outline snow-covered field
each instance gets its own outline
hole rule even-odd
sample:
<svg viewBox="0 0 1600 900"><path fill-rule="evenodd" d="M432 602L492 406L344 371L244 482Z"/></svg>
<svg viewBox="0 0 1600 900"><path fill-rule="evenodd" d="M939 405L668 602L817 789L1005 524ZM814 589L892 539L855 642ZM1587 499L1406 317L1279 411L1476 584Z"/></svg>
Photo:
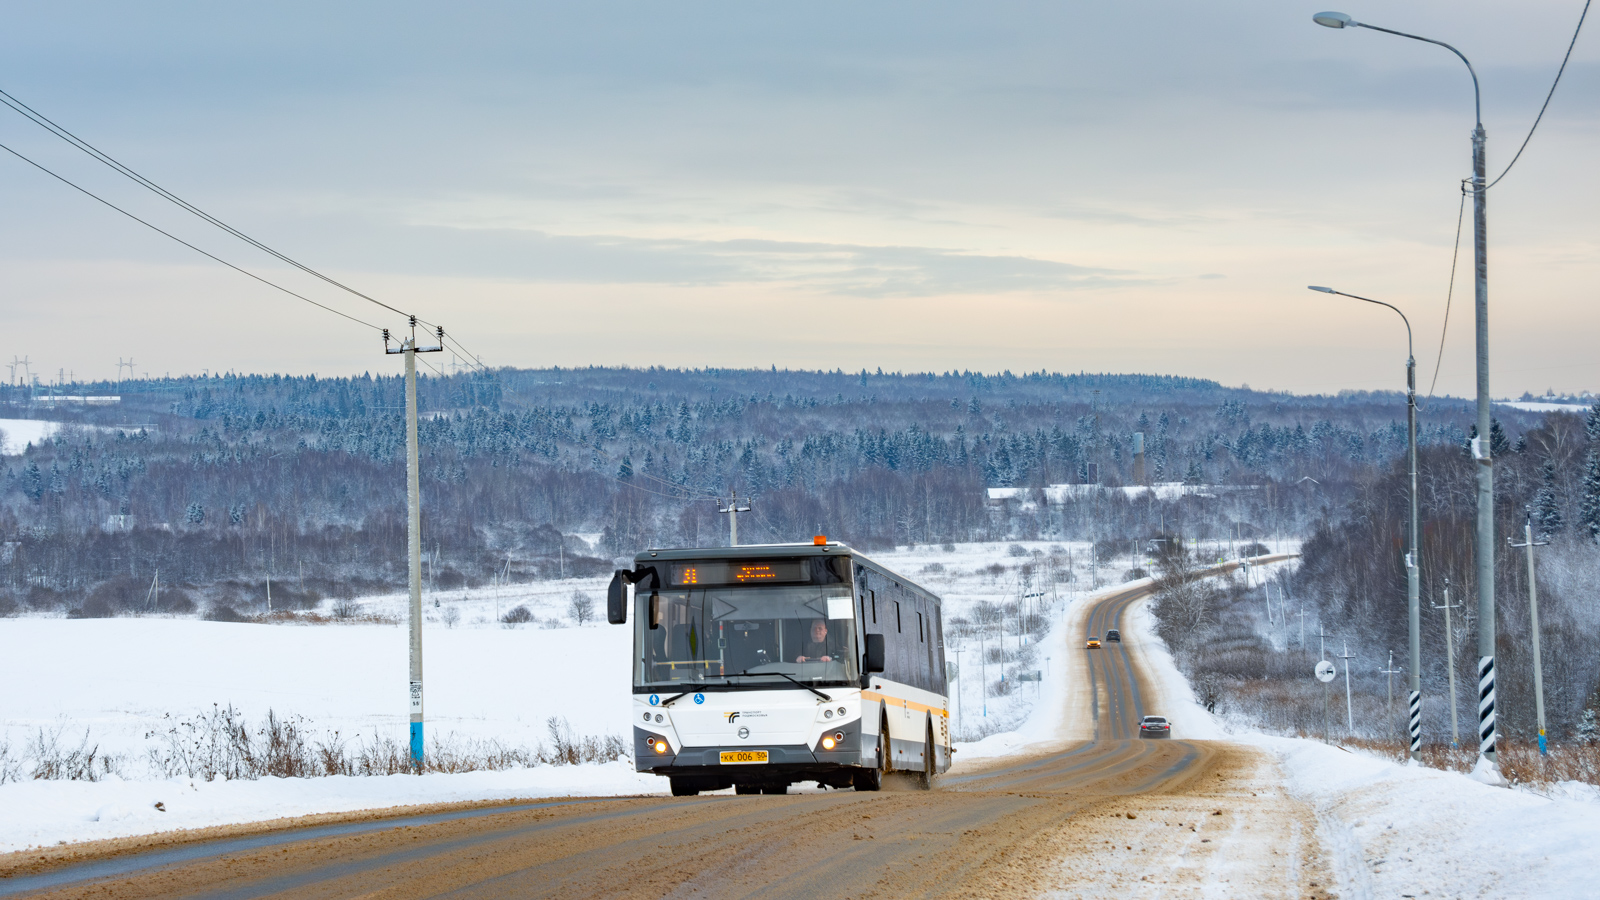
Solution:
<svg viewBox="0 0 1600 900"><path fill-rule="evenodd" d="M201 783L159 775L148 761L175 721L231 705L253 726L268 714L301 717L312 741L339 739L355 747L377 739L404 740L408 722L407 630L398 624L241 624L169 616L83 620L26 616L0 620L0 683L11 685L0 722L0 768L27 755L42 734L68 750L82 746L112 760L114 773L99 782L49 780L0 783L0 852L32 845L389 805L493 798L664 792L665 780L632 772L629 763L551 766L451 775L313 778ZM606 579L565 580L431 593L425 598L424 641L427 735L459 744L492 740L511 748L549 745L547 720L557 716L574 736L628 736L630 628L574 622L573 595L588 598L602 617ZM968 615L977 602L1015 603L1021 593L1047 593L1029 601L1059 617L1072 584L1060 584L1052 607L1039 556L1064 545L1026 542L958 546L952 553L930 547L874 555L886 565L946 597L946 621ZM971 734L1009 733L1026 722L1039 697L1054 697L1053 683L1023 682L1006 696L990 695L986 708L980 674L995 682L1018 662L979 664L976 637L962 644L961 718ZM356 615L404 621L404 593L360 600ZM1018 636L1014 619L995 627L982 643L1034 653L1033 636ZM532 620L511 628L498 617L521 605ZM1070 547L1070 560L1081 563L1086 549ZM1048 649L1036 658L1041 672L1050 664Z"/></svg>
<svg viewBox="0 0 1600 900"><path fill-rule="evenodd" d="M0 455L20 455L30 442L36 444L55 433L61 427L60 423L47 421L24 419L8 419L0 418Z"/></svg>

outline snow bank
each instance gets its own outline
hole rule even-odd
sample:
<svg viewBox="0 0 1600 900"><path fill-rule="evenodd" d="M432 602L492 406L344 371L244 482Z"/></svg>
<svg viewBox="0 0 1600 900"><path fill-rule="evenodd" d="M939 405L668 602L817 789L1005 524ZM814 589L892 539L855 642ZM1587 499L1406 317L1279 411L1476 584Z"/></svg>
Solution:
<svg viewBox="0 0 1600 900"><path fill-rule="evenodd" d="M1290 789L1314 805L1346 897L1450 896L1535 897L1592 897L1594 868L1600 861L1600 803L1589 785L1563 786L1554 797L1485 786L1462 774L1399 764L1308 740L1242 734L1234 739L1266 748L1277 755L1288 775Z"/></svg>
<svg viewBox="0 0 1600 900"><path fill-rule="evenodd" d="M266 778L252 781L123 781L115 778L100 782L31 781L0 786L0 853L68 841L95 840L174 830L397 806L472 801L662 793L664 780L651 775L634 773L630 760L612 763L442 775L362 777L341 776L305 779Z"/></svg>

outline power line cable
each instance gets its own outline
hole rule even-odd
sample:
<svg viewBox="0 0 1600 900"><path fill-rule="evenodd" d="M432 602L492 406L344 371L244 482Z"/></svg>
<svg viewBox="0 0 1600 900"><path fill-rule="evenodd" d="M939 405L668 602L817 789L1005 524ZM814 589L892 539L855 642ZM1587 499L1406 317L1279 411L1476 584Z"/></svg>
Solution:
<svg viewBox="0 0 1600 900"><path fill-rule="evenodd" d="M348 314L316 301L227 261L180 238L89 191L6 145L0 142L0 148L73 189L174 241L210 259L266 285L324 310L377 331L383 331L381 327Z"/></svg>
<svg viewBox="0 0 1600 900"><path fill-rule="evenodd" d="M95 147L0 88L0 101L19 113L90 156L163 198L177 205L181 208L291 266L394 313L405 316L410 314L352 288L313 269L251 237L174 194Z"/></svg>
<svg viewBox="0 0 1600 900"><path fill-rule="evenodd" d="M399 315L406 316L410 314L341 282L273 248L219 219L173 193L122 163L0 88L0 102L91 157L195 216L281 261L330 285ZM458 349L467 354L478 368L488 371L458 342L452 341ZM438 324L418 317L418 323L434 328Z"/></svg>
<svg viewBox="0 0 1600 900"><path fill-rule="evenodd" d="M1508 174L1528 145L1544 114L1562 77L1585 19L1592 0L1586 0L1571 41L1555 78L1544 102L1528 134L1511 161L1497 178L1483 189L1485 191L1497 184Z"/></svg>
<svg viewBox="0 0 1600 900"><path fill-rule="evenodd" d="M1435 369L1427 398L1430 402L1433 398L1441 366L1453 296L1453 286L1458 264L1460 241L1464 216L1464 208L1467 191L1463 184L1458 214L1457 229L1447 296L1447 301Z"/></svg>

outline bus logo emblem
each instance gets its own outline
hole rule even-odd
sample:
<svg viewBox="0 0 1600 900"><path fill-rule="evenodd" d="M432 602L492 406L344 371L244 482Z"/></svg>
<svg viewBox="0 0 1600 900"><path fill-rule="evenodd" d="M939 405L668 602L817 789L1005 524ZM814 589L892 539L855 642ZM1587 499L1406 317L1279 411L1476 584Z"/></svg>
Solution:
<svg viewBox="0 0 1600 900"><path fill-rule="evenodd" d="M736 711L724 714L727 720L730 724L739 718L740 713Z"/></svg>
<svg viewBox="0 0 1600 900"><path fill-rule="evenodd" d="M738 736L742 739L747 739L749 736L749 729L745 727L738 728Z"/></svg>

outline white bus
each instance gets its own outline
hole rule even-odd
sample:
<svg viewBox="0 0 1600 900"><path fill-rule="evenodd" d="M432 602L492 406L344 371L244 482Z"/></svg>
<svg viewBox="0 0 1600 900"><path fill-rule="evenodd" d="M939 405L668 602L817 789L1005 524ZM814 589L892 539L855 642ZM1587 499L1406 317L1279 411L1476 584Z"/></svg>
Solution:
<svg viewBox="0 0 1600 900"><path fill-rule="evenodd" d="M634 625L632 726L637 770L667 776L676 797L733 786L737 793L785 793L791 784L811 780L830 787L878 790L886 773L905 770L924 789L951 764L951 740L939 597L839 543L818 537L813 544L778 544L706 549L651 549L637 554L633 570L617 570L608 595L608 621Z"/></svg>

